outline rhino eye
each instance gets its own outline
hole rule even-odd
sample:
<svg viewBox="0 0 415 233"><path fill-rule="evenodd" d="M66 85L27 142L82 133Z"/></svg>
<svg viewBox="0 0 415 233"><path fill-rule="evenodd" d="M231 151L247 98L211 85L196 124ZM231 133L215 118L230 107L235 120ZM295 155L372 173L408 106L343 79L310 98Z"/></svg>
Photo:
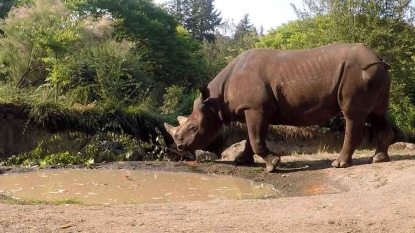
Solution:
<svg viewBox="0 0 415 233"><path fill-rule="evenodd" d="M193 134L195 134L197 131L197 127L189 125L188 131Z"/></svg>

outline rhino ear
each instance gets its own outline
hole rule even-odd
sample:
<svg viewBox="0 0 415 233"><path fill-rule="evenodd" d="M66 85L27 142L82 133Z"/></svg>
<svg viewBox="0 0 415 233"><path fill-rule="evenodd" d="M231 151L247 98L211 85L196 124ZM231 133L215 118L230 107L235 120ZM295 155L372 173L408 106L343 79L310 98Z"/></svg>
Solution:
<svg viewBox="0 0 415 233"><path fill-rule="evenodd" d="M206 85L204 85L200 87L199 90L201 93L202 101L205 102L209 100L210 96L210 91Z"/></svg>
<svg viewBox="0 0 415 233"><path fill-rule="evenodd" d="M164 123L164 126L168 133L169 133L173 138L177 130L177 127L174 127L167 123Z"/></svg>
<svg viewBox="0 0 415 233"><path fill-rule="evenodd" d="M187 120L189 118L187 118L183 116L178 116L177 119L180 125L184 124Z"/></svg>

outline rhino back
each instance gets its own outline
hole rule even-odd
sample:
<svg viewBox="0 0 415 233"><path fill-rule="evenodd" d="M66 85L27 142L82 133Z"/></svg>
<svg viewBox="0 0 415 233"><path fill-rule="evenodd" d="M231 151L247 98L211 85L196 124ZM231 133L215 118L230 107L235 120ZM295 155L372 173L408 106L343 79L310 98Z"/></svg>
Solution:
<svg viewBox="0 0 415 233"><path fill-rule="evenodd" d="M228 109L229 114L242 115L244 109L260 108L266 106L271 109L278 108L278 113L275 117L275 123L295 125L308 125L317 123L339 113L338 94L339 87L345 69L363 69L369 64L380 60L376 53L363 44L334 44L318 48L307 50L287 50L253 49L242 54L233 61L211 82L210 86L223 96L223 100ZM347 77L353 79L358 77Z"/></svg>

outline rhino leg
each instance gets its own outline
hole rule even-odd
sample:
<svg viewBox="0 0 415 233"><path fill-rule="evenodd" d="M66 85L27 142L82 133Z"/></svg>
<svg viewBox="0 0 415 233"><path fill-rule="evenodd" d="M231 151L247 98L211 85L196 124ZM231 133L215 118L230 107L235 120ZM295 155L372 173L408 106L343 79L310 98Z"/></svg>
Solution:
<svg viewBox="0 0 415 233"><path fill-rule="evenodd" d="M249 141L251 145L253 152L259 156L262 157L266 164L266 170L271 173L276 167L280 161L280 157L275 154L268 149L266 145L266 141L265 140L269 124L268 119L267 121L267 116L264 115L264 111L252 110L245 110L245 118L248 130ZM268 113L272 113L269 110Z"/></svg>
<svg viewBox="0 0 415 233"><path fill-rule="evenodd" d="M376 139L377 144L376 151L373 157L372 158L372 163L386 162L390 161L390 159L388 153L388 149L394 135L393 131L389 125L387 121L386 116L379 116L372 114L369 117L369 121L374 131Z"/></svg>
<svg viewBox="0 0 415 233"><path fill-rule="evenodd" d="M365 118L353 119L346 117L346 123L345 136L343 146L339 156L332 164L333 167L344 168L348 167L352 165L352 156L356 148L361 144L363 137L363 132L364 128Z"/></svg>
<svg viewBox="0 0 415 233"><path fill-rule="evenodd" d="M252 147L250 143L249 136L247 136L244 150L235 158L234 163L237 165L249 165L254 163L254 153L252 149Z"/></svg>

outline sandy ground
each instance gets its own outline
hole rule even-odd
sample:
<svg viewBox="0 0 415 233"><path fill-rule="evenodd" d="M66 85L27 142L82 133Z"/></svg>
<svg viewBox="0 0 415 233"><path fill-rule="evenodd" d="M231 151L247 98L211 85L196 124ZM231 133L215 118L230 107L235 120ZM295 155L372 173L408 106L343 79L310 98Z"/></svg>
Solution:
<svg viewBox="0 0 415 233"><path fill-rule="evenodd" d="M336 155L304 155L284 157L282 167L278 173L268 175L256 167L235 167L229 164L215 163L191 165L189 171L210 172L229 175L230 174L273 183L280 192L280 198L264 200L220 200L205 202L111 206L51 205L21 205L0 203L0 232L408 232L415 233L415 151L393 153L391 163L377 164L367 164L365 159L369 154L356 154L356 166L345 169L329 168L330 161ZM103 166L102 169L112 169L116 166L123 168L141 169L136 164ZM175 166L170 164L154 166L158 169Z"/></svg>

